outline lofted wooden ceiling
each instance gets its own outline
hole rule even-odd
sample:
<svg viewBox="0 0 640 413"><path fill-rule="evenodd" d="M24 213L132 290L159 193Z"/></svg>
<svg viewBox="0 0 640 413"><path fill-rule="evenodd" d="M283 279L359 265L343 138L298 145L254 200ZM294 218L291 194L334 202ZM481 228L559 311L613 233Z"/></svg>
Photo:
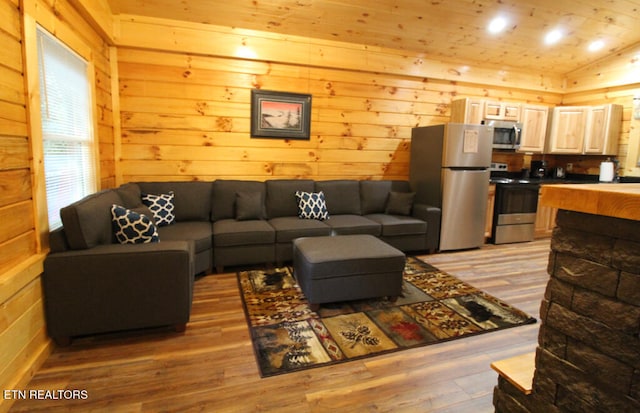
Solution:
<svg viewBox="0 0 640 413"><path fill-rule="evenodd" d="M401 50L421 54L430 59L498 67L508 67L563 75L604 57L637 45L640 55L640 0L179 0L107 0L113 14L134 15L179 20L282 34L333 40ZM501 15L509 22L501 34L490 34L487 30L490 20ZM552 46L544 44L544 36L553 29L559 29L565 36ZM598 39L604 41L604 47L598 51L592 52L587 49L591 42Z"/></svg>

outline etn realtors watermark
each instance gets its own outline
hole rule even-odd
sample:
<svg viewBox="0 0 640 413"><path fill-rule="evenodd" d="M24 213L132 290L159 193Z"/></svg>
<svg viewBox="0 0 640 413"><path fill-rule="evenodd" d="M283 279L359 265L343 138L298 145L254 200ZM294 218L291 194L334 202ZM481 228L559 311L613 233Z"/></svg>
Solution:
<svg viewBox="0 0 640 413"><path fill-rule="evenodd" d="M5 389L2 394L4 400L86 400L89 396L87 390L80 390L76 389L68 390L49 390L33 389L27 390Z"/></svg>

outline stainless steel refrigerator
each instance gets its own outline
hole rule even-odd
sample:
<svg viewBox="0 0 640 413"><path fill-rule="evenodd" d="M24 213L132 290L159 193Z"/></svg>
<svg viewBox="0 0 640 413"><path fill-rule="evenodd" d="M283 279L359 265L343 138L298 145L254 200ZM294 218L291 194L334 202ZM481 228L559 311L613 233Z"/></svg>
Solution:
<svg viewBox="0 0 640 413"><path fill-rule="evenodd" d="M490 175L489 168L491 161L493 134L493 126L450 123L447 124L412 128L410 167L410 183L416 194L416 202L428 204L441 208L442 214L440 233L439 251L476 248L484 243L485 226Z"/></svg>

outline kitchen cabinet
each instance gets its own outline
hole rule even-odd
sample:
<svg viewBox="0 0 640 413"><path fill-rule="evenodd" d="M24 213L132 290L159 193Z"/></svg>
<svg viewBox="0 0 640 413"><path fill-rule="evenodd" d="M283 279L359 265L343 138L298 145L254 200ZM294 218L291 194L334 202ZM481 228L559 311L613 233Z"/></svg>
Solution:
<svg viewBox="0 0 640 413"><path fill-rule="evenodd" d="M556 107L553 112L550 132L546 152L554 154L581 154L616 155L622 117L622 106L609 104L596 106L576 106Z"/></svg>
<svg viewBox="0 0 640 413"><path fill-rule="evenodd" d="M548 153L559 154L577 154L582 153L584 145L584 141L589 113L589 106L568 106L566 107L558 107L554 108L548 145Z"/></svg>
<svg viewBox="0 0 640 413"><path fill-rule="evenodd" d="M489 101L484 101L484 119L504 120L513 121L520 121L520 104L516 103L505 102Z"/></svg>
<svg viewBox="0 0 640 413"><path fill-rule="evenodd" d="M522 128L520 148L517 150L520 152L543 153L545 149L545 144L548 121L549 107L538 105L523 105L521 113L521 118Z"/></svg>
<svg viewBox="0 0 640 413"><path fill-rule="evenodd" d="M584 153L589 154L612 155L617 155L619 135L620 131L623 110L621 105L607 104L609 105L591 106L587 128L584 149Z"/></svg>
<svg viewBox="0 0 640 413"><path fill-rule="evenodd" d="M451 122L454 123L481 124L483 119L484 101L480 99L465 98L454 100L451 105Z"/></svg>
<svg viewBox="0 0 640 413"><path fill-rule="evenodd" d="M458 123L480 124L484 120L498 120L519 121L521 105L518 103L494 101L470 98L465 98L452 101L451 108L451 122Z"/></svg>
<svg viewBox="0 0 640 413"><path fill-rule="evenodd" d="M485 229L485 238L489 239L492 235L493 214L495 202L495 194L496 184L490 184L489 188L487 210L486 214Z"/></svg>
<svg viewBox="0 0 640 413"><path fill-rule="evenodd" d="M536 215L534 234L534 238L544 238L551 237L553 230L555 226L556 216L559 209L542 205L540 201L541 197L542 185L539 194Z"/></svg>

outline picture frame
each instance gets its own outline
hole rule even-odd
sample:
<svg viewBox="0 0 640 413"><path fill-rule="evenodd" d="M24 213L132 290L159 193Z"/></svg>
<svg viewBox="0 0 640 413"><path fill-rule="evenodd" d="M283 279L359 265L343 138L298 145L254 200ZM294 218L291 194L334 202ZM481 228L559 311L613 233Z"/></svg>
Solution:
<svg viewBox="0 0 640 413"><path fill-rule="evenodd" d="M276 138L306 140L310 139L311 108L312 96L308 94L304 94L253 89L251 95L251 136L261 138Z"/></svg>

